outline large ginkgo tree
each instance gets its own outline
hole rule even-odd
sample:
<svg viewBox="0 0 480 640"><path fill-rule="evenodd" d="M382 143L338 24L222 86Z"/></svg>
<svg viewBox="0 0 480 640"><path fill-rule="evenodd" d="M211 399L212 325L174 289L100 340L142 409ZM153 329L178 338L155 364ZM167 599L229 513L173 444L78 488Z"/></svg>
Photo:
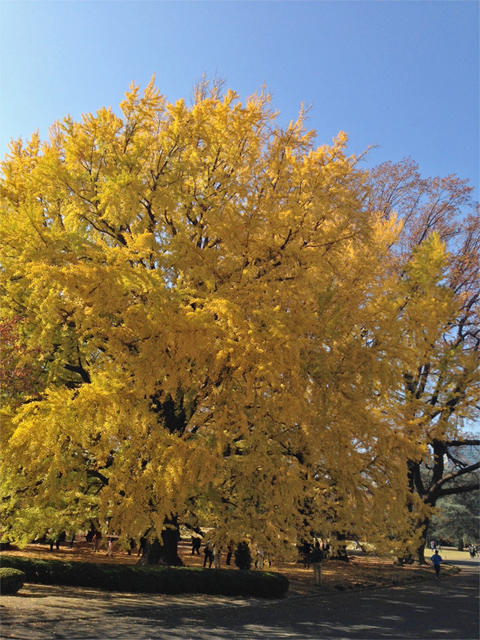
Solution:
<svg viewBox="0 0 480 640"><path fill-rule="evenodd" d="M325 537L352 531L378 545L404 552L414 544L415 521L407 462L421 456L422 442L397 429L404 375L412 358L411 336L398 309L401 293L391 250L401 231L397 219L371 206L369 175L347 151L344 133L329 145L315 147L315 133L306 129L303 115L282 129L266 92L241 101L238 94L204 82L197 86L193 102L168 103L152 83L142 93L132 85L118 115L106 108L77 122L69 117L51 127L49 140L14 141L2 165L2 321L21 318L17 327L24 354L35 354L36 394L5 395L2 441L2 534L23 544L49 530L73 530L93 526L126 542L146 538L146 560L175 563L178 526L209 526L218 545L250 539L267 551L287 553L299 539L314 532ZM417 251L418 269L436 277L426 265L430 244Z"/></svg>

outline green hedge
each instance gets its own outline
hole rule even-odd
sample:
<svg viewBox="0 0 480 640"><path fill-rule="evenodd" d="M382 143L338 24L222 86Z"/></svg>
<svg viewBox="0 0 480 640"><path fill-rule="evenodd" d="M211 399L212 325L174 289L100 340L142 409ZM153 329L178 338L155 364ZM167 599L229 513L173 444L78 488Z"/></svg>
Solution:
<svg viewBox="0 0 480 640"><path fill-rule="evenodd" d="M148 567L127 565L101 564L32 559L15 556L2 556L1 561L3 566L22 570L26 575L26 582L44 584L97 588L109 591L140 593L158 593L169 594L198 593L214 595L247 596L270 598L283 598L289 587L288 577L275 573L251 571L223 570L181 567Z"/></svg>
<svg viewBox="0 0 480 640"><path fill-rule="evenodd" d="M1 594L15 594L22 588L26 580L26 574L19 569L7 567L1 567L0 572Z"/></svg>

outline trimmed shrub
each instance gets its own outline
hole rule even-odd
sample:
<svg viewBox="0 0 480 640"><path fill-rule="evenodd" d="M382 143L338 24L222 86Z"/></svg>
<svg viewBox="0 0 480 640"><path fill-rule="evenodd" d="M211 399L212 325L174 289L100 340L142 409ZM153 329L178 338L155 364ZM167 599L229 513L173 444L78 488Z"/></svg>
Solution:
<svg viewBox="0 0 480 640"><path fill-rule="evenodd" d="M26 580L26 574L22 571L18 569L9 567L1 567L0 572L1 594L16 594L23 586Z"/></svg>
<svg viewBox="0 0 480 640"><path fill-rule="evenodd" d="M270 598L281 598L285 596L289 585L288 578L280 574L266 572L222 570L182 567L158 567L71 562L33 559L14 556L2 556L2 565L22 570L26 575L26 581L41 584L97 588L109 591L140 593L159 593L168 594L199 593L213 595L244 596Z"/></svg>

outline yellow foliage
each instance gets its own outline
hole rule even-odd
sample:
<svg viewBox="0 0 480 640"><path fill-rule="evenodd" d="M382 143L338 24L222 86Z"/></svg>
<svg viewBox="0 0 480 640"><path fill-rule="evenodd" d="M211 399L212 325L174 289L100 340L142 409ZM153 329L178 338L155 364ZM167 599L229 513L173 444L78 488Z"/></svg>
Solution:
<svg viewBox="0 0 480 640"><path fill-rule="evenodd" d="M348 137L341 132L331 145L314 148L314 132L305 130L303 114L282 131L265 92L241 102L237 94L199 87L193 105L168 103L151 82L143 94L133 85L121 105L122 119L106 108L75 123L69 116L52 127L48 142L41 143L36 133L25 147L15 142L2 165L3 306L6 315L19 313L29 321L31 342L45 353L47 388L42 398L18 408L8 432L4 469L8 536L20 538L49 524L39 512L69 514L70 522L84 525L92 519L106 530L137 538L149 531L160 533L170 517L217 526L218 540L253 538L266 550L296 539L308 511L310 524L325 534L356 529L380 543L393 529L405 541L411 533L405 460L422 454L415 439L395 429L399 410L394 400L409 355L404 326L398 323L399 288L388 250L401 229L394 217L387 220L364 206L367 175L345 151ZM438 286L446 255L435 237L426 251L417 254L408 274L417 289L418 303L408 311L411 325L432 309L447 319L452 300ZM429 342L434 325L423 334L416 332L410 340Z"/></svg>

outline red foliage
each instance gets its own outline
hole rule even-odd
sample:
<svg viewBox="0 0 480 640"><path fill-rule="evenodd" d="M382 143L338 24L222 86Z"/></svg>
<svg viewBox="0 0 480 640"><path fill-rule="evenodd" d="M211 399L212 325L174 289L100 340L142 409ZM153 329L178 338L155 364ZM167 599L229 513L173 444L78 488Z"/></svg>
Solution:
<svg viewBox="0 0 480 640"><path fill-rule="evenodd" d="M38 394L43 386L40 375L39 357L42 351L38 348L28 348L23 341L20 329L23 319L18 316L8 320L0 320L0 391L2 395L19 400L26 396L34 396Z"/></svg>

